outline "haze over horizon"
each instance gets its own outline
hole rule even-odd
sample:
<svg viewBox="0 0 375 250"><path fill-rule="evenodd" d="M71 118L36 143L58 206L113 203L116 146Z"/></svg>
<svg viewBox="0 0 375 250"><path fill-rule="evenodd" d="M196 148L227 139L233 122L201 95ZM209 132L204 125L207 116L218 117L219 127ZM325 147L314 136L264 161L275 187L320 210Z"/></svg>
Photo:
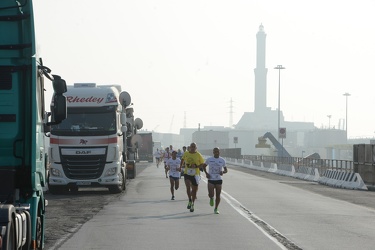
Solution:
<svg viewBox="0 0 375 250"><path fill-rule="evenodd" d="M120 2L111 0L98 2L89 1L57 0L46 1L34 0L35 26L39 52L46 66L50 67L54 74L59 74L70 84L77 82L94 82L98 84L120 84L131 94L134 105L135 115L143 120L144 128L150 131L179 133L179 129L185 126L189 128L212 126L229 126L231 99L233 100L233 124L237 123L245 112L254 112L254 69L256 65L256 33L262 23L266 34L267 106L275 110L278 105L278 71L273 68L282 64L286 69L281 71L281 108L286 121L298 121L313 122L317 128L339 127L344 122L346 111L345 93L352 94L348 98L348 137L374 137L375 116L371 115L371 109L375 107L373 66L375 35L373 31L375 2L370 0L348 1L328 1L318 0L310 3L294 0L277 1L273 0L245 1L205 0L178 1L166 0L124 1Z"/></svg>

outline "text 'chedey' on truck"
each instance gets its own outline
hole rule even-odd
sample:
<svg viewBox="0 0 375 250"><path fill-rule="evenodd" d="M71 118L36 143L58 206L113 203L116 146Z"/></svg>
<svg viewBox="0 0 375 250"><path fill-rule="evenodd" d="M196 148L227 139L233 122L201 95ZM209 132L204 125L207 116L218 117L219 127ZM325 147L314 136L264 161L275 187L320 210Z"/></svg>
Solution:
<svg viewBox="0 0 375 250"><path fill-rule="evenodd" d="M67 118L60 124L51 127L49 155L50 166L48 186L51 193L55 194L70 191L78 191L78 187L107 187L111 193L119 193L125 189L126 179L135 177L135 166L136 148L131 139L143 125L142 120L138 118L134 119L132 103L130 95L126 91L121 92L121 85L98 85L94 83L77 83L72 86L68 86L66 95L67 103Z"/></svg>

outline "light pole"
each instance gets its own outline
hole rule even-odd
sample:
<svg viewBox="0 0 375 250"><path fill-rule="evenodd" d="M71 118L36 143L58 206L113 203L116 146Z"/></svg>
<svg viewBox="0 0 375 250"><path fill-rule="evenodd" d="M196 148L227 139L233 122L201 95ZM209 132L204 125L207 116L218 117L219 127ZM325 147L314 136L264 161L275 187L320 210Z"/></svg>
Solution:
<svg viewBox="0 0 375 250"><path fill-rule="evenodd" d="M327 115L327 116L329 119L329 130L330 128L330 120L332 115Z"/></svg>
<svg viewBox="0 0 375 250"><path fill-rule="evenodd" d="M350 94L346 92L347 93L345 93L342 95L346 97L346 114L345 123L346 139L348 138L348 130L347 126L348 122L348 117L347 119L348 115L348 98L350 95Z"/></svg>
<svg viewBox="0 0 375 250"><path fill-rule="evenodd" d="M277 65L274 69L278 69L279 71L279 75L278 90L278 132L277 130L278 135L278 139L279 139L280 125L280 71L281 69L285 69L286 68L281 65Z"/></svg>

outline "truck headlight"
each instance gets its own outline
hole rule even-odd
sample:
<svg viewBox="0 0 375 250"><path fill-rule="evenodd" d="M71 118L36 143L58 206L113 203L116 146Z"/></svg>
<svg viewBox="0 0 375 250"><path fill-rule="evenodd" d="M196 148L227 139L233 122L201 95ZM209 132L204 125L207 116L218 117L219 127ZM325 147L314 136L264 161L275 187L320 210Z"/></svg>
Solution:
<svg viewBox="0 0 375 250"><path fill-rule="evenodd" d="M107 161L111 162L112 161L116 161L118 158L118 153L119 149L116 147L108 147Z"/></svg>
<svg viewBox="0 0 375 250"><path fill-rule="evenodd" d="M105 176L108 176L115 175L117 171L116 172L117 168L115 167L108 169L105 174Z"/></svg>
<svg viewBox="0 0 375 250"><path fill-rule="evenodd" d="M52 168L50 170L51 175L58 177L61 177L63 175L61 173L58 169Z"/></svg>

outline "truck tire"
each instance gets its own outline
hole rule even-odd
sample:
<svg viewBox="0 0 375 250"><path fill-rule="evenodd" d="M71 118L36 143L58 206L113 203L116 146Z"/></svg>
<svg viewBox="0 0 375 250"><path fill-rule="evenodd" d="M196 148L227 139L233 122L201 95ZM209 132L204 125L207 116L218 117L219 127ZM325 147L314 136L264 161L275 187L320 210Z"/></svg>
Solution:
<svg viewBox="0 0 375 250"><path fill-rule="evenodd" d="M121 172L121 174L119 176L119 184L117 185L115 185L108 187L110 193L115 194L120 193L124 190L125 182L125 178L123 172Z"/></svg>
<svg viewBox="0 0 375 250"><path fill-rule="evenodd" d="M37 250L42 250L42 243L43 237L42 232L43 234L42 229L42 219L39 214L38 212L38 215L36 223L36 244Z"/></svg>
<svg viewBox="0 0 375 250"><path fill-rule="evenodd" d="M125 172L123 172L124 174L124 178L123 191L127 190L126 189L127 179L127 171L125 167L123 171Z"/></svg>

